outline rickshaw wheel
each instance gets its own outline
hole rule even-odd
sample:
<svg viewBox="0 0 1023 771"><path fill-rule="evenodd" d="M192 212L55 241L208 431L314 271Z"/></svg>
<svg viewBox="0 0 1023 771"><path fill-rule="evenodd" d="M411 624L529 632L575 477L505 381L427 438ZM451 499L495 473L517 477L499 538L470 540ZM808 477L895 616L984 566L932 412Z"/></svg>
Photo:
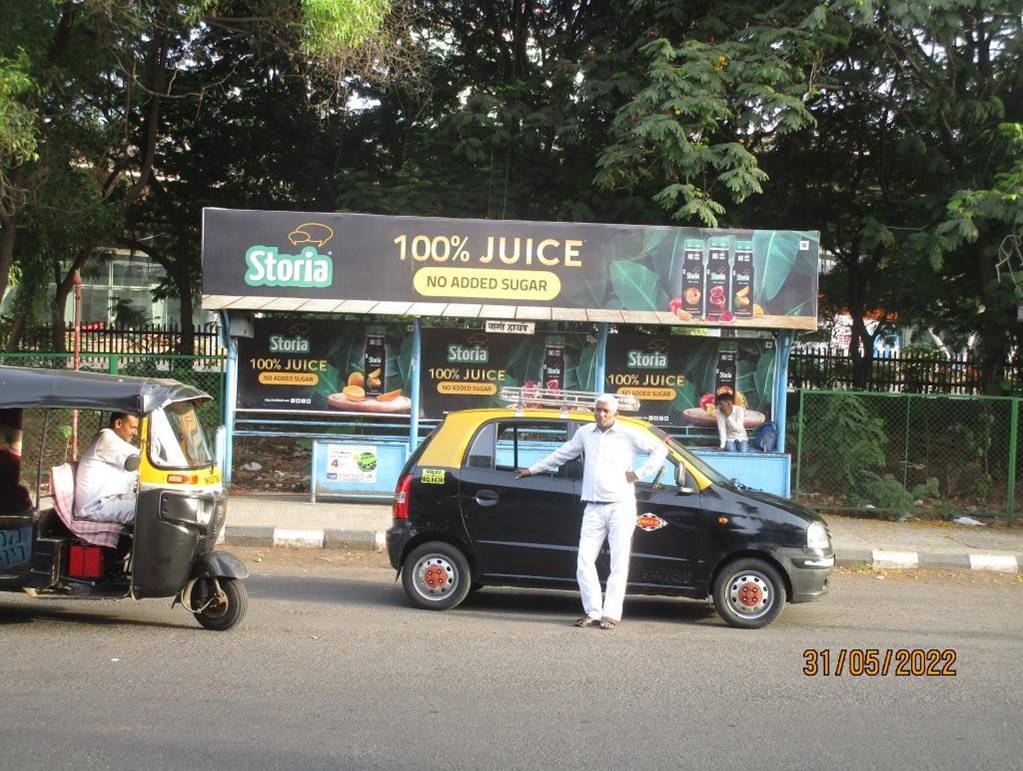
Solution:
<svg viewBox="0 0 1023 771"><path fill-rule="evenodd" d="M226 631L240 622L246 614L248 601L247 592L243 583L235 578L221 577L217 579L209 578L203 580L203 596L214 598L204 609L194 614L198 622L205 628L217 631ZM224 595L223 599L213 597L217 594L216 587L217 582Z"/></svg>

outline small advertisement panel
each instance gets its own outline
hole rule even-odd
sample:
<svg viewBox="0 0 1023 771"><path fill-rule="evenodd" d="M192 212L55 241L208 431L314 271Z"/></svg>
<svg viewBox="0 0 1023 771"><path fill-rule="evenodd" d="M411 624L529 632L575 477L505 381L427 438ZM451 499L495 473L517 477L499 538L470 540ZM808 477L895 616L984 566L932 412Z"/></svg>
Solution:
<svg viewBox="0 0 1023 771"><path fill-rule="evenodd" d="M608 336L606 367L606 388L613 393L637 395L642 406L637 416L657 425L688 426L711 428L716 426L715 395L723 390L730 390L746 408L746 428L757 428L770 417L775 359L773 341L765 339L724 339L712 337L681 335L647 335L624 333Z"/></svg>
<svg viewBox="0 0 1023 771"><path fill-rule="evenodd" d="M531 386L567 390L594 390L596 375L596 338L593 334L556 332L531 335L489 334L479 329L425 328L422 339L422 411L425 417L438 418L453 410L504 405L499 399L500 389L505 386Z"/></svg>
<svg viewBox="0 0 1023 771"><path fill-rule="evenodd" d="M372 485L377 481L378 449L377 445L354 445L326 444L326 466L325 479L330 482L346 482Z"/></svg>
<svg viewBox="0 0 1023 771"><path fill-rule="evenodd" d="M338 320L279 318L254 319L254 337L239 339L238 408L247 409L304 410L336 410L340 412L408 415L410 408L408 382L412 340L405 323L373 323Z"/></svg>

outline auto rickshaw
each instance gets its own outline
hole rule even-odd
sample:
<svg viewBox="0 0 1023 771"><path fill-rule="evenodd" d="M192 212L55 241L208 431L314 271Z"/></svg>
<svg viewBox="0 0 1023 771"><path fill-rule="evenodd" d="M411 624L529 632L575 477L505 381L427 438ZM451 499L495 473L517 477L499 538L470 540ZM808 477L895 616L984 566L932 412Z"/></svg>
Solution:
<svg viewBox="0 0 1023 771"><path fill-rule="evenodd" d="M226 517L226 502L220 465L196 411L210 396L197 388L169 379L126 377L85 372L0 366L0 591L23 591L34 597L89 598L142 598L173 597L207 629L226 630L240 622L247 610L246 567L234 555L213 549ZM48 495L42 495L46 473L42 459L54 422L65 421L71 410L98 419L105 413L129 413L139 417L139 453L124 463L127 471L139 470L136 507L133 525L91 522L74 516L74 462L60 462L49 469ZM41 432L35 475L35 501L22 482L22 430ZM73 455L67 425L56 435L64 437L63 456Z"/></svg>

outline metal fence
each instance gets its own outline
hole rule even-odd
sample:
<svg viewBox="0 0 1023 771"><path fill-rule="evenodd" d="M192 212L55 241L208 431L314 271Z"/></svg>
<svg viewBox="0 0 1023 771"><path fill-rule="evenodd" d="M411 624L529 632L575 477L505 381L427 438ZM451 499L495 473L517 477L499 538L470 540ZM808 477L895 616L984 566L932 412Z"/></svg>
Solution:
<svg viewBox="0 0 1023 771"><path fill-rule="evenodd" d="M146 324L135 327L112 327L96 324L82 324L80 343L82 351L98 353L145 354L181 354L181 327L175 324L163 325ZM22 352L50 352L54 346L54 334L51 326L37 326L25 329L18 343L18 350ZM197 325L193 327L194 343L193 352L195 356L206 357L223 355L219 330L207 326ZM63 331L65 345L68 351L73 350L74 325L70 323ZM0 326L0 338L6 346L9 331Z"/></svg>
<svg viewBox="0 0 1023 771"><path fill-rule="evenodd" d="M1020 398L804 390L790 396L787 449L793 456L793 491L797 499L819 510L873 510L903 516L915 513L943 516L1003 517L1013 520L1020 483L1017 472Z"/></svg>
<svg viewBox="0 0 1023 771"><path fill-rule="evenodd" d="M199 356L185 356L162 354L83 353L80 359L80 370L143 377L172 378L184 383L196 386L212 396L212 400L202 406L199 412L202 422L211 431L224 422L225 384L225 369L226 357L221 355ZM12 353L0 352L0 364L14 366L62 369L72 369L72 358L71 354L26 352Z"/></svg>
<svg viewBox="0 0 1023 771"><path fill-rule="evenodd" d="M950 357L940 353L885 351L876 353L872 363L867 386L869 390L900 392L958 394L983 394L981 364L970 354ZM789 387L796 389L844 389L853 387L853 361L847 352L831 349L797 349L792 352L789 363ZM1020 363L1014 360L1005 363L1002 374L1015 390L1023 388Z"/></svg>

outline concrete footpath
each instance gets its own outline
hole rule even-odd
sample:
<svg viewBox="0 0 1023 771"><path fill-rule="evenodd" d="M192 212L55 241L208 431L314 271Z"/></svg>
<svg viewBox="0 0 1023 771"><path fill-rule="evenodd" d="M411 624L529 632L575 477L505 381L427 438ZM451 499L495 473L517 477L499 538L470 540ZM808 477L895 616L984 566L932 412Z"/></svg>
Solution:
<svg viewBox="0 0 1023 771"><path fill-rule="evenodd" d="M914 521L901 523L830 515L826 517L839 565L866 565L878 568L955 568L1023 573L1023 527L982 527ZM262 495L230 495L224 538L226 545L270 546L295 546L360 550L384 550L384 532L391 524L391 509L389 503L310 502L308 496L269 494Z"/></svg>

